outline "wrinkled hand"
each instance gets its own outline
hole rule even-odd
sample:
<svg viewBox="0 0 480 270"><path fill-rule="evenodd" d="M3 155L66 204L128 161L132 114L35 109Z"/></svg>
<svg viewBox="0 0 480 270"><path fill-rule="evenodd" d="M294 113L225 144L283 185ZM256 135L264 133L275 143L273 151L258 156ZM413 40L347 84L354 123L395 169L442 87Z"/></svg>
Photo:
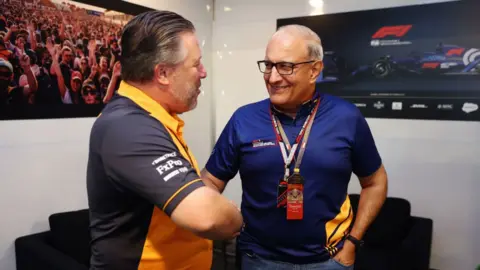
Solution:
<svg viewBox="0 0 480 270"><path fill-rule="evenodd" d="M346 266L350 266L354 264L355 262L355 246L351 243L347 241L342 249L337 253L333 259L342 264Z"/></svg>

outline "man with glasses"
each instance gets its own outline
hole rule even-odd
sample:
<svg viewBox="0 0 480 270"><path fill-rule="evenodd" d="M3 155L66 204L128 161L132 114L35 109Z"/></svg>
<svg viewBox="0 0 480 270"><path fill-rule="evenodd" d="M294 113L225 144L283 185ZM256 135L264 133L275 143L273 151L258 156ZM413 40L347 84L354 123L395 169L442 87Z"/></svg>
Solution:
<svg viewBox="0 0 480 270"><path fill-rule="evenodd" d="M97 89L95 84L92 79L88 79L84 81L81 94L84 102L86 104L99 104L100 102L100 93Z"/></svg>
<svg viewBox="0 0 480 270"><path fill-rule="evenodd" d="M228 182L239 172L242 183L243 192L241 208L245 224L237 242L237 250L241 256L242 269L353 269L356 251L363 243L361 239L383 204L387 189L387 176L367 122L354 105L337 97L321 93L315 87L316 80L323 68L323 51L320 39L314 32L303 26L292 25L283 27L276 32L268 43L264 60L257 62L263 75L270 98L238 108L222 132L202 173L204 181L209 186L222 192ZM360 202L355 222L347 191L352 172L359 178L362 189Z"/></svg>

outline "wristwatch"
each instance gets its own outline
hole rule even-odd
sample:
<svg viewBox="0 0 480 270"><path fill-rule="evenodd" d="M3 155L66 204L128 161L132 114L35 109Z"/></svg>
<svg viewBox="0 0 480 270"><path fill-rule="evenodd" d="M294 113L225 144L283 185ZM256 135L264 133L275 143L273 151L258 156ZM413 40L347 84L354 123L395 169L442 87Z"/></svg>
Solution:
<svg viewBox="0 0 480 270"><path fill-rule="evenodd" d="M358 249L362 247L363 247L364 243L364 241L362 240L360 240L350 235L347 235L346 239L353 243L355 245L356 249Z"/></svg>

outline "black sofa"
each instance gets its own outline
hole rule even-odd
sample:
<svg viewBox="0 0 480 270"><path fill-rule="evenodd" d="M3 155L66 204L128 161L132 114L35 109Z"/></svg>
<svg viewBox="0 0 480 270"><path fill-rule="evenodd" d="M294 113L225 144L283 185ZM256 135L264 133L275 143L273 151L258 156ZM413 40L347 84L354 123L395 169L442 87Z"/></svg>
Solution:
<svg viewBox="0 0 480 270"><path fill-rule="evenodd" d="M364 237L365 247L357 253L355 266L355 270L428 270L429 266L433 224L432 220L426 218L411 216L410 212L411 208L410 204L407 200L399 198L388 198L378 216ZM89 224L88 209L52 214L49 218L50 231L19 237L15 242L17 270L47 269L52 270L88 270L90 253L89 244L90 238L88 228ZM239 262L235 246L235 240L231 241L214 241L214 250L212 270L233 270L238 268ZM354 214L358 210L359 194L350 194Z"/></svg>
<svg viewBox="0 0 480 270"><path fill-rule="evenodd" d="M20 237L15 240L16 265L18 270L89 270L90 249L89 244L90 239L89 230L89 217L88 208L76 211L71 211L53 214L48 218L50 230ZM214 241L214 249L213 264L211 270L219 270L234 269L235 257L232 253L236 251L230 242L227 246L227 241Z"/></svg>
<svg viewBox="0 0 480 270"><path fill-rule="evenodd" d="M389 197L385 202L377 217L367 231L364 237L365 244L363 248L356 254L355 270L382 270L386 269L397 270L428 270L430 262L433 227L433 221L428 218L413 216L411 214L411 205L406 199L400 198ZM359 194L349 194L354 214L358 210Z"/></svg>
<svg viewBox="0 0 480 270"><path fill-rule="evenodd" d="M90 239L89 230L89 214L87 208L82 210L59 213L52 214L48 219L51 230L17 238L15 242L16 264L18 270L32 270L36 269L63 270L89 270L90 249L89 244Z"/></svg>

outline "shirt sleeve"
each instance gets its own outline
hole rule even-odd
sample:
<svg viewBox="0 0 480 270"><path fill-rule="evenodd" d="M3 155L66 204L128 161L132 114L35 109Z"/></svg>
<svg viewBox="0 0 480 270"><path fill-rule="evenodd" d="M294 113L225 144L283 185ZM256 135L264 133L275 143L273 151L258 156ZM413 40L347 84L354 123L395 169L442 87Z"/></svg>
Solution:
<svg viewBox="0 0 480 270"><path fill-rule="evenodd" d="M177 205L189 194L196 189L204 185L195 169L186 158L182 156L165 127L149 116L139 115L127 115L109 125L102 140L101 153L102 160L108 177L118 184L132 191L157 206L170 216Z"/></svg>
<svg viewBox="0 0 480 270"><path fill-rule="evenodd" d="M227 123L215 145L213 150L209 158L205 167L207 171L217 178L223 181L227 182L233 178L237 173L239 169L239 146L235 121L235 113Z"/></svg>
<svg viewBox="0 0 480 270"><path fill-rule="evenodd" d="M375 142L368 124L362 114L358 111L356 118L355 139L354 139L352 163L353 163L353 172L359 177L364 177L372 175L381 166L382 162L381 158L377 149Z"/></svg>

